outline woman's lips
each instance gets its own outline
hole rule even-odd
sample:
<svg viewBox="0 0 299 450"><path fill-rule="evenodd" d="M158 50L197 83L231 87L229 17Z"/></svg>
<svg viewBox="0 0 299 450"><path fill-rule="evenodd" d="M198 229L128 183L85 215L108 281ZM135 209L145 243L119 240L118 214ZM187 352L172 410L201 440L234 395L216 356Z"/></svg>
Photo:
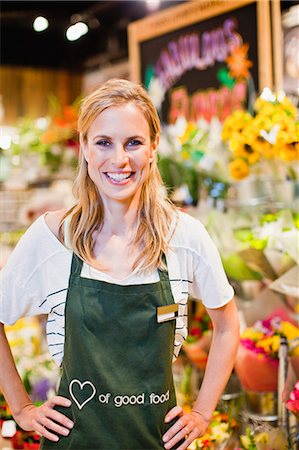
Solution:
<svg viewBox="0 0 299 450"><path fill-rule="evenodd" d="M128 183L131 179L135 172L104 172L104 174L110 183L119 185L123 185Z"/></svg>

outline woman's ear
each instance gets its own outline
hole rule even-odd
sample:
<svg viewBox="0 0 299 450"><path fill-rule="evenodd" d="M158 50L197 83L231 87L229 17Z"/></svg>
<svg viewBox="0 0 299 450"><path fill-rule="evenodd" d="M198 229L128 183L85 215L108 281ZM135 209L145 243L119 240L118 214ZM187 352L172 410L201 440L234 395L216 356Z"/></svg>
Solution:
<svg viewBox="0 0 299 450"><path fill-rule="evenodd" d="M88 154L87 145L84 141L82 134L80 132L79 140L81 152L82 152L84 156L84 160L85 159L87 163L88 161Z"/></svg>
<svg viewBox="0 0 299 450"><path fill-rule="evenodd" d="M159 135L157 135L154 141L151 145L151 150L150 157L149 159L150 163L156 158L158 146L159 144Z"/></svg>

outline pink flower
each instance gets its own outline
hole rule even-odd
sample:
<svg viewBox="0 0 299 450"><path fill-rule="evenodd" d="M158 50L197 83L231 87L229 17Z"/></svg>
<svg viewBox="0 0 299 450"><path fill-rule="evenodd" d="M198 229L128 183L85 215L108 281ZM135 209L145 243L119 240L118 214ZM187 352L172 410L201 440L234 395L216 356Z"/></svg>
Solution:
<svg viewBox="0 0 299 450"><path fill-rule="evenodd" d="M294 389L293 390L290 394L290 397L286 404L286 407L295 414L298 415L299 415L299 380L298 380L295 385Z"/></svg>

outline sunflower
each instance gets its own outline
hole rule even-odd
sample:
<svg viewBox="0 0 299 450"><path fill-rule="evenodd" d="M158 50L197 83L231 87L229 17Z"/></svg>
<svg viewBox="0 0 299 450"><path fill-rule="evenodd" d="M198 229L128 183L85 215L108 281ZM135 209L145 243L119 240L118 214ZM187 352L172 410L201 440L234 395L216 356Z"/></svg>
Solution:
<svg viewBox="0 0 299 450"><path fill-rule="evenodd" d="M245 160L241 159L242 158L238 158L229 163L229 166L231 175L234 179L241 180L245 178L249 175L249 167Z"/></svg>

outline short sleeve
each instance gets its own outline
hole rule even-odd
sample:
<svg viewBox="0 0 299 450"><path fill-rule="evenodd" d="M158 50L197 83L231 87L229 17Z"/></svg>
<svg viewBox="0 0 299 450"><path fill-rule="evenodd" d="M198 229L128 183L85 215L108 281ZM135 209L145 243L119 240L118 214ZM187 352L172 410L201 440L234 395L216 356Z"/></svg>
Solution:
<svg viewBox="0 0 299 450"><path fill-rule="evenodd" d="M41 314L45 311L39 311L38 304L38 300L32 292L28 292L15 280L12 272L6 270L1 272L1 286L0 309L0 322L9 325L14 324L19 318Z"/></svg>
<svg viewBox="0 0 299 450"><path fill-rule="evenodd" d="M195 299L200 299L205 306L212 309L221 307L228 303L234 296L234 291L232 287L229 283L223 267L219 253L215 245L204 226L198 221L197 231L200 237L200 241L196 246L198 251L193 252L193 279L190 288L190 293Z"/></svg>
<svg viewBox="0 0 299 450"><path fill-rule="evenodd" d="M56 293L60 293L65 296L67 291L70 268L70 254L50 231L45 223L43 215L33 223L22 237L3 268L0 274L1 291L0 300L0 322L10 325L16 322L19 318L29 316L44 314L48 314L58 302Z"/></svg>

